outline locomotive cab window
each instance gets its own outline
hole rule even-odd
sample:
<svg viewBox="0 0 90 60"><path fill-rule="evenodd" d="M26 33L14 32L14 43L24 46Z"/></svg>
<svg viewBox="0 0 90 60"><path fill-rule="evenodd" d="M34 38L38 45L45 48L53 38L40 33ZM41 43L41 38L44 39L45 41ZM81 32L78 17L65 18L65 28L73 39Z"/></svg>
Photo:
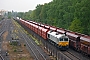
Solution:
<svg viewBox="0 0 90 60"><path fill-rule="evenodd" d="M63 41L63 38L60 38L60 41Z"/></svg>
<svg viewBox="0 0 90 60"><path fill-rule="evenodd" d="M68 41L68 38L64 38L64 41Z"/></svg>

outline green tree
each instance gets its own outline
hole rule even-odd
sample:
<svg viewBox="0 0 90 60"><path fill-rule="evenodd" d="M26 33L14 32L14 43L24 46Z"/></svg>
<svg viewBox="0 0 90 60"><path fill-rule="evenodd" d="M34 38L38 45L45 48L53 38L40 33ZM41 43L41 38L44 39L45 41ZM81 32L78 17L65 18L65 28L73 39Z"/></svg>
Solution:
<svg viewBox="0 0 90 60"><path fill-rule="evenodd" d="M72 21L72 22L70 27L68 28L72 31L82 33L83 31L83 29L81 25L82 24L80 20L76 18Z"/></svg>
<svg viewBox="0 0 90 60"><path fill-rule="evenodd" d="M24 13L20 12L22 13L19 12L18 16L20 16L22 18L26 19L30 19L34 20L38 22L40 22L51 25L62 28L69 29L70 27L70 30L86 34L90 34L90 10L89 12L90 8L90 1L88 0L54 0L48 3L46 3L42 5L39 4L37 5L35 10L26 12L25 13L23 12Z"/></svg>

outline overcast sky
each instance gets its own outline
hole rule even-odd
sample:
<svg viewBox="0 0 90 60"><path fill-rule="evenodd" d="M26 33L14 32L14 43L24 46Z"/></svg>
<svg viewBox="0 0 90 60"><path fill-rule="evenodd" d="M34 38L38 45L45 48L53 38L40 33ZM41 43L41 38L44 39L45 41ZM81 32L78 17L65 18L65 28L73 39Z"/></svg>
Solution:
<svg viewBox="0 0 90 60"><path fill-rule="evenodd" d="M53 0L0 0L0 11L1 9L10 11L14 10L12 11L16 11L21 12L19 11L23 12L31 10L34 10L37 5L38 4L42 4L51 2Z"/></svg>

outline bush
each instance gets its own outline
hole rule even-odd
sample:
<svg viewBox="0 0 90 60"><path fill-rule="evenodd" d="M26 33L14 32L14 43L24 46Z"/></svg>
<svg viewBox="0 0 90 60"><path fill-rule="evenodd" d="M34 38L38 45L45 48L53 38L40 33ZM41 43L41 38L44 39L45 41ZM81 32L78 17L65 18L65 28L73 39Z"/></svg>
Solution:
<svg viewBox="0 0 90 60"><path fill-rule="evenodd" d="M15 50L14 48L14 52L17 52L16 48Z"/></svg>

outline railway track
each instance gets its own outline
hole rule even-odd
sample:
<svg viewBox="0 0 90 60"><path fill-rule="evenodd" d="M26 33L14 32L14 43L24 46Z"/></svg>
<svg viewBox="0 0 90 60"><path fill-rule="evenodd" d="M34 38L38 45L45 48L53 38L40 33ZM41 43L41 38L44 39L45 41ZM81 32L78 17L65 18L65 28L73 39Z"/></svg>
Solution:
<svg viewBox="0 0 90 60"><path fill-rule="evenodd" d="M1 54L1 49L0 50L0 60L5 60ZM6 31L3 31L0 33L0 37L1 37L1 35ZM0 48L1 48L1 44L0 43ZM0 39L1 39L2 38L0 38ZM1 42L1 41L0 40L0 42Z"/></svg>
<svg viewBox="0 0 90 60"><path fill-rule="evenodd" d="M0 29L0 34L4 33L2 32L4 31L8 31L9 25L10 24L9 20L2 20L1 25L2 25Z"/></svg>
<svg viewBox="0 0 90 60"><path fill-rule="evenodd" d="M32 54L34 55L35 60L48 60L49 58L47 58L43 53L41 53L41 50L39 50L39 48L37 46L36 43L32 40L32 38L29 38L25 33L23 33L25 31L22 30L18 27L19 30L20 31L20 34L25 41L29 49L30 49L31 52L32 52ZM23 34L22 33L23 33Z"/></svg>
<svg viewBox="0 0 90 60"><path fill-rule="evenodd" d="M68 57L72 60L81 60L81 59L73 54L69 51L65 51L61 53L65 54L64 55Z"/></svg>
<svg viewBox="0 0 90 60"><path fill-rule="evenodd" d="M3 56L0 55L0 60L5 60L3 57Z"/></svg>
<svg viewBox="0 0 90 60"><path fill-rule="evenodd" d="M0 37L4 32L6 31L3 31L0 33Z"/></svg>
<svg viewBox="0 0 90 60"><path fill-rule="evenodd" d="M28 46L31 50L34 55L36 60L47 60L43 55L34 44L33 42L29 41L26 40L23 35L22 35L26 42ZM30 45L28 44L32 44L32 46ZM33 50L33 48L34 48L34 49ZM37 54L36 55L36 53L37 53Z"/></svg>
<svg viewBox="0 0 90 60"><path fill-rule="evenodd" d="M10 22L9 24L10 20L5 19L7 20L2 20L0 30L0 60L9 60L9 58L10 57L6 56L6 50L3 49L3 45L4 47L3 42L4 42L6 41L2 39L5 37L1 36L10 29L9 28ZM9 39L7 38L6 38L7 40Z"/></svg>

